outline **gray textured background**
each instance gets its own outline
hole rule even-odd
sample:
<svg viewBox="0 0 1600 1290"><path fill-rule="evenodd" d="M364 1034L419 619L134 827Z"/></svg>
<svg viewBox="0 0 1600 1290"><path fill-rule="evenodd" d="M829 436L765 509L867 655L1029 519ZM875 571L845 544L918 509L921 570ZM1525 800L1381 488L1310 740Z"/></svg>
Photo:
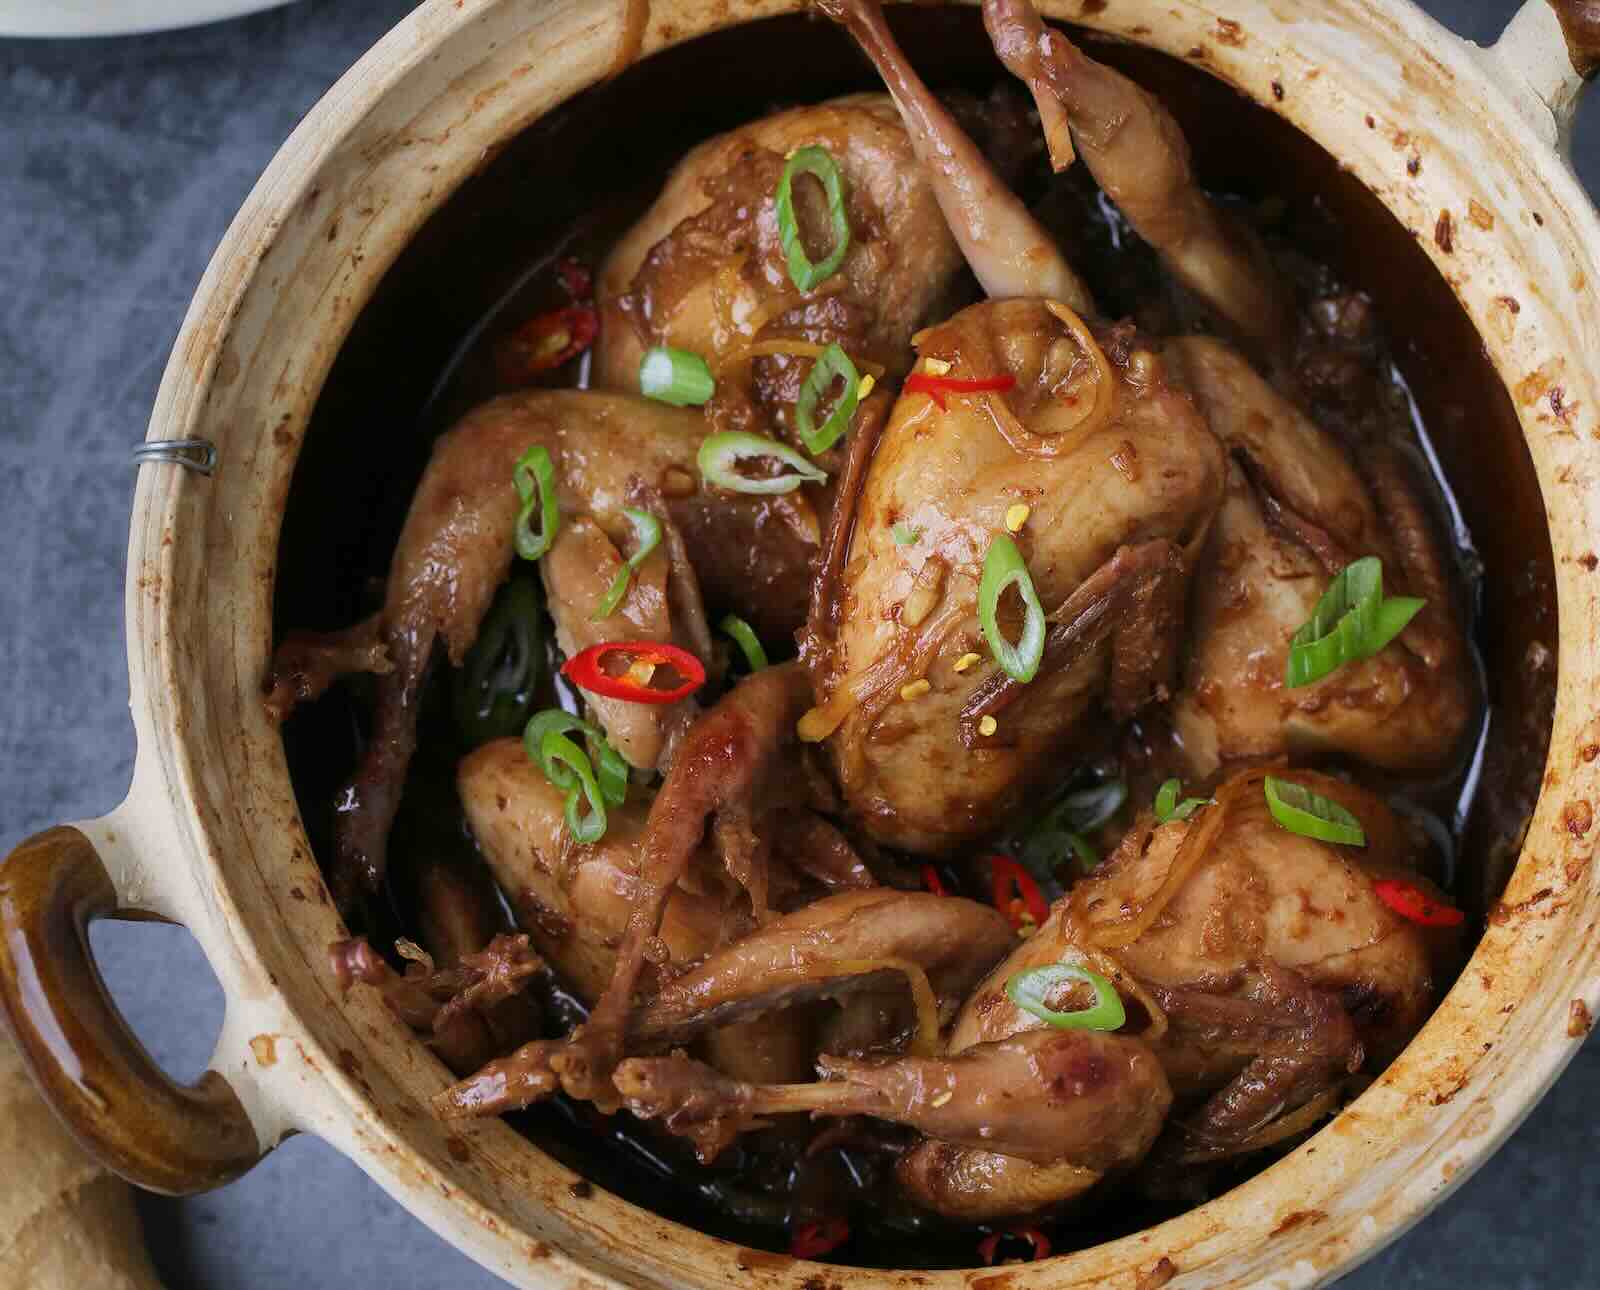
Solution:
<svg viewBox="0 0 1600 1290"><path fill-rule="evenodd" d="M209 256L259 172L303 114L348 66L412 6L405 0L307 0L282 11L180 34L83 43L0 41L0 664L0 851L39 827L103 812L122 798L133 756L122 634L123 553L133 485L125 454L141 436L170 347ZM169 1287L485 1289L501 1284L432 1237L322 1142L299 1138L281 1148L241 1182L205 1198L144 1203L149 1238ZM1343 1284L1352 1290L1600 1287L1600 1188L1599 1049L1591 1044L1516 1136L1481 1173L1402 1241ZM94 939L114 989L138 1032L173 1073L189 1078L203 1068L221 1018L221 994L186 932L147 925L100 925ZM1488 42L1517 7L1515 0L1423 0L1424 6L1466 36ZM1600 178L1600 151L1580 128L1580 168L1593 191Z"/></svg>

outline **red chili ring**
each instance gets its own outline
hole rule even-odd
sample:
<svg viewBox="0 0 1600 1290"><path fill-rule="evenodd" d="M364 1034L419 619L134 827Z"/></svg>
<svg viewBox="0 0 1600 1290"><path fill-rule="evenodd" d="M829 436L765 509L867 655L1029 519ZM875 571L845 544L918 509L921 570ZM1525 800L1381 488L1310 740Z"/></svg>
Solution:
<svg viewBox="0 0 1600 1290"><path fill-rule="evenodd" d="M585 351L595 342L599 327L598 316L592 305L575 304L534 318L500 342L496 352L496 363L501 383L509 385L517 384L535 375L558 368Z"/></svg>
<svg viewBox="0 0 1600 1290"><path fill-rule="evenodd" d="M850 1229L848 1222L842 1218L831 1218L804 1224L795 1230L791 1238L790 1253L794 1258L815 1259L832 1252L849 1239Z"/></svg>
<svg viewBox="0 0 1600 1290"><path fill-rule="evenodd" d="M911 375L904 384L904 391L926 393L941 410L948 410L944 395L954 393L1005 392L1017 385L1015 377L1008 375L994 378L966 379L934 376L925 372L918 372Z"/></svg>
<svg viewBox="0 0 1600 1290"><path fill-rule="evenodd" d="M591 646L568 660L561 669L562 675L584 690L607 697L648 704L663 705L679 701L700 688L707 681L704 666L692 653L669 643L650 641L616 641ZM630 669L636 662L670 666L684 680L673 689L658 689L629 679L628 672L614 675L604 671L603 662L614 655L627 659Z"/></svg>
<svg viewBox="0 0 1600 1290"><path fill-rule="evenodd" d="M932 894L942 897L949 895L935 867L931 864L924 864L921 869L921 877L925 890Z"/></svg>
<svg viewBox="0 0 1600 1290"><path fill-rule="evenodd" d="M1049 917L1049 906L1037 882L1017 860L1002 855L989 856L992 874L992 900L995 907L1008 917L1014 928L1020 928L1022 919L1012 913L1012 891L1014 887L1034 925L1042 926Z"/></svg>
<svg viewBox="0 0 1600 1290"><path fill-rule="evenodd" d="M1432 927L1450 927L1460 925L1465 919L1464 911L1435 900L1416 884L1396 879L1374 880L1374 890L1381 900L1398 915L1420 925Z"/></svg>

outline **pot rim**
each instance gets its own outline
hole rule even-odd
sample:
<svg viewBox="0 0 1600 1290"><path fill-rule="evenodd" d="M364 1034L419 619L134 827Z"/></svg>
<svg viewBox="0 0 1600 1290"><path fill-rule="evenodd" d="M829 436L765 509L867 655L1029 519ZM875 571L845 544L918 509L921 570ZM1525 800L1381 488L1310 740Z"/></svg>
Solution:
<svg viewBox="0 0 1600 1290"><path fill-rule="evenodd" d="M1600 945L1581 946L1580 919L1597 917L1580 819L1600 792L1600 771L1581 758L1559 765L1556 750L1600 745L1581 704L1600 682L1588 635L1600 612L1578 555L1600 525L1600 505L1580 488L1600 464L1593 436L1574 433L1548 395L1564 384L1571 406L1600 407L1600 389L1563 357L1594 350L1600 322L1576 295L1597 272L1600 220L1552 147L1560 127L1505 62L1454 37L1406 0L1327 0L1320 19L1276 14L1266 0L1128 0L1092 16L1046 0L1045 12L1182 57L1203 48L1207 69L1292 122L1353 171L1422 242L1476 325L1513 396L1550 514L1560 617L1559 684L1550 766L1516 874L1472 961L1415 1042L1364 1095L1312 1140L1230 1193L1153 1229L1006 1274L1008 1290L1132 1279L1170 1255L1186 1286L1313 1285L1368 1258L1467 1177L1520 1122L1574 1054L1564 998L1600 1008ZM348 328L400 246L387 246L343 280L348 294L300 374L284 422L230 430L218 423L242 358L273 322L274 269L331 207L362 196L354 181L317 210L321 181L339 164L374 176L405 142L371 123L382 107L431 77L443 51L530 30L536 9L578 55L549 102L599 78L615 54L617 7L556 0L509 15L514 0L426 0L344 77L298 128L252 192L208 268L176 344L152 417L150 438L223 437L224 466L262 479L235 494L249 541L229 547L203 483L179 472L141 472L130 544L127 619L139 760L132 796L116 816L130 842L111 867L127 904L178 917L199 937L230 997L216 1068L228 1071L266 1144L297 1128L328 1137L424 1221L501 1274L548 1285L789 1282L821 1266L747 1251L636 1210L597 1192L587 1214L560 1196L545 1195L552 1222L529 1233L495 1187L416 1147L387 1102L386 1073L352 1071L329 1034L394 1024L372 1003L344 1005L309 970L280 991L277 976L306 930L281 925L295 907L255 916L245 887L268 886L269 860L240 854L228 767L210 764L199 740L218 738L198 675L223 678L250 694L269 644L248 637L269 616L279 514L308 410ZM1429 154L1420 175L1410 177L1386 129L1359 126L1363 105L1389 101L1402 80L1416 98L1403 132ZM206 589L174 534L198 533L253 574L247 590ZM242 732L246 765L288 790L282 746L263 720ZM1471 201L1518 213L1448 244L1437 235L1439 214ZM658 0L637 55L733 21L670 27L680 5ZM248 1038L261 1032L291 1038L305 1061L268 1068L250 1060ZM533 1148L498 1122L470 1134L488 1158ZM646 1246L606 1240L611 1225L657 1234L648 1272L629 1267ZM467 168L416 196L414 222L448 198ZM191 616L204 595L207 622L235 624L219 641L196 642ZM287 825L303 868L315 871L290 790ZM852 1286L901 1286L907 1274L851 1269ZM1367 1181L1369 1166L1383 1157L1405 1167L1398 1186ZM501 125L520 129L550 103L502 107ZM801 0L755 0L742 19L795 11ZM185 858L153 869L130 854L134 843ZM919 1283L957 1286L984 1271L917 1274ZM1509 998L1509 983L1537 981L1543 999ZM1524 299L1508 327L1503 302L1513 291ZM424 1058L407 1078L441 1080ZM560 1250L568 1238L588 1246L581 1260ZM305 999L349 1015L308 1015ZM1248 14L1241 44L1225 37Z"/></svg>

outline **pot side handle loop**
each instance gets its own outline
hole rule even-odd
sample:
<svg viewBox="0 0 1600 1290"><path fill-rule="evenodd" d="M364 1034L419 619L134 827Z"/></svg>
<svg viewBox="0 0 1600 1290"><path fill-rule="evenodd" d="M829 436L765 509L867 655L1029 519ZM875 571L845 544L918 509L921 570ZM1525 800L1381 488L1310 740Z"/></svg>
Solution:
<svg viewBox="0 0 1600 1290"><path fill-rule="evenodd" d="M0 1004L34 1078L51 1106L90 1153L125 1179L153 1191L179 1195L207 1190L236 1179L265 1154L242 1103L222 1075L208 1070L193 1086L179 1086L161 1071L130 1030L104 986L87 942L88 923L118 914L118 897L107 870L88 837L76 828L60 826L23 842L0 866Z"/></svg>
<svg viewBox="0 0 1600 1290"><path fill-rule="evenodd" d="M1600 69L1600 0L1525 0L1491 50L1495 58L1542 102L1554 120L1556 145L1565 153L1570 137L1572 123L1581 94Z"/></svg>

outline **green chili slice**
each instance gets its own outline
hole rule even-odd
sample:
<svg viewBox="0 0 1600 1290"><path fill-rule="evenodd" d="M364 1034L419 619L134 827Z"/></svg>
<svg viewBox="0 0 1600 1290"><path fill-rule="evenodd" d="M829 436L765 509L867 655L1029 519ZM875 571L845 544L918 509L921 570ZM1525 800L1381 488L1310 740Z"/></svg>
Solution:
<svg viewBox="0 0 1600 1290"><path fill-rule="evenodd" d="M1110 981L1091 970L1071 964L1057 963L1018 973L1010 978L1006 985L1006 993L1018 1007L1052 1026L1063 1029L1072 1028L1114 1032L1126 1023L1126 1011L1118 993ZM1091 986L1095 994L1095 1003L1089 1008L1068 1012L1055 1011L1045 1002L1051 993L1066 983L1083 983Z"/></svg>
<svg viewBox="0 0 1600 1290"><path fill-rule="evenodd" d="M837 272L849 248L851 233L846 207L843 176L830 153L822 147L813 145L798 149L789 157L776 192L776 205L780 242L785 254L791 279L800 291L809 291ZM795 179L802 173L811 174L823 184L832 226L833 249L821 263L812 263L805 249L794 207L793 186Z"/></svg>
<svg viewBox="0 0 1600 1290"><path fill-rule="evenodd" d="M661 542L662 528L658 519L648 511L631 507L624 507L623 512L633 525L635 550L625 561L591 616L591 621L601 621L615 612L624 598L633 575L642 563Z"/></svg>
<svg viewBox="0 0 1600 1290"><path fill-rule="evenodd" d="M791 492L805 482L824 483L828 475L789 447L772 439L746 432L730 431L710 435L701 443L697 459L703 477L712 484L732 491L754 495L771 495ZM744 462L773 459L795 472L768 477L751 477L739 473L737 467Z"/></svg>
<svg viewBox="0 0 1600 1290"><path fill-rule="evenodd" d="M1020 552L1009 535L995 535L986 555L978 595L979 619L988 644L997 661L1010 676L1022 683L1030 683L1037 673L1042 657L1046 633L1045 616ZM998 619L998 608L1003 593L1013 585L1017 587L1025 606L1025 619L1021 636L1015 647L1003 634Z"/></svg>
<svg viewBox="0 0 1600 1290"><path fill-rule="evenodd" d="M568 829L575 840L587 844L597 842L604 836L607 827L606 804L587 755L565 735L553 729L544 732L540 746L540 759L549 776L551 768L562 767L569 782L577 782L568 792L565 801L565 817ZM580 799L586 799L589 810L585 813L579 812Z"/></svg>
<svg viewBox="0 0 1600 1290"><path fill-rule="evenodd" d="M1127 785L1121 778L1114 778L1065 795L1031 826L1019 847L1019 858L1035 876L1054 880L1057 866L1069 852L1075 855L1083 872L1092 872L1100 863L1099 853L1085 835L1099 828L1115 815L1127 798Z"/></svg>
<svg viewBox="0 0 1600 1290"><path fill-rule="evenodd" d="M1114 817L1128 797L1127 783L1122 778L1110 778L1090 787L1066 794L1057 809L1072 829L1083 832L1089 832L1102 826Z"/></svg>
<svg viewBox="0 0 1600 1290"><path fill-rule="evenodd" d="M701 406L711 399L715 391L715 379L706 361L694 352L662 346L647 349L641 360L639 372L640 391L646 397L678 407Z"/></svg>
<svg viewBox="0 0 1600 1290"><path fill-rule="evenodd" d="M526 723L542 677L545 660L544 613L536 576L514 574L498 592L476 640L452 683L452 709L456 724L467 746L473 749L493 739L516 735Z"/></svg>
<svg viewBox="0 0 1600 1290"><path fill-rule="evenodd" d="M1365 847L1366 836L1360 820L1338 803L1316 793L1293 781L1267 775L1264 785L1265 797L1274 820L1283 828L1298 835L1335 844Z"/></svg>
<svg viewBox="0 0 1600 1290"><path fill-rule="evenodd" d="M514 532L515 550L524 560L537 561L548 552L561 525L555 486L553 463L548 450L542 445L534 445L520 458L513 470L513 482L522 503ZM540 514L540 528L536 534L530 525L536 508Z"/></svg>
<svg viewBox="0 0 1600 1290"><path fill-rule="evenodd" d="M1292 637L1286 668L1285 686L1293 689L1319 681L1345 664L1371 657L1392 641L1424 606L1425 600L1407 597L1384 599L1381 560L1367 556L1352 563L1336 575L1314 609L1311 617Z"/></svg>
<svg viewBox="0 0 1600 1290"><path fill-rule="evenodd" d="M843 347L831 342L814 362L801 388L795 409L796 427L804 445L811 454L817 455L831 448L848 430L858 405L860 375ZM839 379L844 381L844 389L820 428L816 422L817 407Z"/></svg>
<svg viewBox="0 0 1600 1290"><path fill-rule="evenodd" d="M762 670L769 665L768 657L761 642L749 624L737 615L729 614L719 624L720 630L732 638L739 646L752 672Z"/></svg>

